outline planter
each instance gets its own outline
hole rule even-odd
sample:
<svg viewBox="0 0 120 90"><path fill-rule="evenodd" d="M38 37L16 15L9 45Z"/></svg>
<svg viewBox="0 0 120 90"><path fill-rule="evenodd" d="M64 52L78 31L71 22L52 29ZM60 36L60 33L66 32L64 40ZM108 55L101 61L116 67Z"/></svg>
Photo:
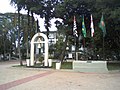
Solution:
<svg viewBox="0 0 120 90"><path fill-rule="evenodd" d="M59 70L60 70L61 64L61 62L57 62L56 65L56 69Z"/></svg>
<svg viewBox="0 0 120 90"><path fill-rule="evenodd" d="M30 59L26 59L26 65L29 66L30 66Z"/></svg>
<svg viewBox="0 0 120 90"><path fill-rule="evenodd" d="M49 67L52 67L52 59L48 59L48 63Z"/></svg>

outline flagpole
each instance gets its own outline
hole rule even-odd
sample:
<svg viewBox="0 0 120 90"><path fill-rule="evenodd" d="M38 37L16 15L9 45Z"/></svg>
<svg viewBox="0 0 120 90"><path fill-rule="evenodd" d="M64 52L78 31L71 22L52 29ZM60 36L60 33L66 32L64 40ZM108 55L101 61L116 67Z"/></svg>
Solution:
<svg viewBox="0 0 120 90"><path fill-rule="evenodd" d="M74 15L74 22L73 20L74 24L73 29L73 33L75 40L75 60L77 60L77 56L76 58L77 55L77 51L76 53L77 49L77 43L76 45L77 41L77 36L78 38L77 30L76 19Z"/></svg>
<svg viewBox="0 0 120 90"><path fill-rule="evenodd" d="M104 21L103 14L102 12L102 15L99 26L101 29L103 33L103 60L105 60L105 48L104 45L105 47L104 37L105 39L106 30Z"/></svg>
<svg viewBox="0 0 120 90"><path fill-rule="evenodd" d="M77 60L77 40L75 36L75 60Z"/></svg>
<svg viewBox="0 0 120 90"><path fill-rule="evenodd" d="M94 43L94 39L95 38L91 37L92 42L91 43L91 48L92 52L91 55L93 56L90 58L94 60L94 56L95 52L94 50L95 48Z"/></svg>
<svg viewBox="0 0 120 90"><path fill-rule="evenodd" d="M78 60L78 58L77 55L78 57L77 52L77 39L75 35L75 60Z"/></svg>
<svg viewBox="0 0 120 90"><path fill-rule="evenodd" d="M85 53L85 38L83 38L83 45L84 55L84 59L85 61L85 56L86 58Z"/></svg>
<svg viewBox="0 0 120 90"><path fill-rule="evenodd" d="M76 60L76 37L74 35L75 45L75 55L74 53L75 57L74 59Z"/></svg>
<svg viewBox="0 0 120 90"><path fill-rule="evenodd" d="M86 32L85 24L84 20L84 16L83 14L82 21L82 27L83 39L83 44L84 56L84 60L85 58L85 44Z"/></svg>
<svg viewBox="0 0 120 90"><path fill-rule="evenodd" d="M104 45L105 47L104 38L104 33L103 35L103 60L105 60L105 48Z"/></svg>
<svg viewBox="0 0 120 90"><path fill-rule="evenodd" d="M90 28L91 26L91 31L90 35L92 39L91 46L93 52L92 53L93 57L94 55L94 31L93 18L91 13L91 23Z"/></svg>

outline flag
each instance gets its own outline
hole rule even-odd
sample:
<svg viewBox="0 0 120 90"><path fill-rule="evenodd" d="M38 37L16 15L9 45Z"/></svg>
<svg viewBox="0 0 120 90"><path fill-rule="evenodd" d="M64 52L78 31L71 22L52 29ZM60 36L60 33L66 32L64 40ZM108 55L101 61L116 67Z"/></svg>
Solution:
<svg viewBox="0 0 120 90"><path fill-rule="evenodd" d="M105 37L106 33L106 29L104 21L103 15L102 15L99 25L99 26L103 33L103 37Z"/></svg>
<svg viewBox="0 0 120 90"><path fill-rule="evenodd" d="M83 15L82 24L82 32L84 37L86 37L86 30L84 21L84 17Z"/></svg>
<svg viewBox="0 0 120 90"><path fill-rule="evenodd" d="M78 37L77 31L76 20L75 15L74 18L74 22L73 31L73 35L77 37Z"/></svg>
<svg viewBox="0 0 120 90"><path fill-rule="evenodd" d="M91 37L95 36L94 35L94 29L93 20L92 13L91 15L91 27L90 25L91 29Z"/></svg>

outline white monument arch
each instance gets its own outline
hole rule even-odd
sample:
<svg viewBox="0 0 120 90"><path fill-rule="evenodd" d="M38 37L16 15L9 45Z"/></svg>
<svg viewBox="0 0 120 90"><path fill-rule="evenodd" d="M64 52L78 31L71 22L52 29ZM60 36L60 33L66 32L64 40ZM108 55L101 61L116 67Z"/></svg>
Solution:
<svg viewBox="0 0 120 90"><path fill-rule="evenodd" d="M42 33L38 33L34 35L31 41L31 45L30 58L30 66L34 66L34 53L35 47L34 49L35 45L35 44L39 44L44 43L45 45L45 49L44 62L44 66L48 66L48 39L46 35ZM41 37L45 40L41 41L43 40L37 40L36 42L37 37L38 38Z"/></svg>

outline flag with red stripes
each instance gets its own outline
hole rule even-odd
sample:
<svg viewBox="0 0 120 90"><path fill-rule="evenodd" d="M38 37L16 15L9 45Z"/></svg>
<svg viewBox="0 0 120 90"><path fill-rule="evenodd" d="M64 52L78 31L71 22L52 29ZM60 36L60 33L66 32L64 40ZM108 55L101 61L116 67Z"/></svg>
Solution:
<svg viewBox="0 0 120 90"><path fill-rule="evenodd" d="M78 37L77 30L76 19L74 15L74 22L73 31L73 35L77 37Z"/></svg>
<svg viewBox="0 0 120 90"><path fill-rule="evenodd" d="M95 36L94 35L94 29L93 20L92 13L91 16L91 37Z"/></svg>

